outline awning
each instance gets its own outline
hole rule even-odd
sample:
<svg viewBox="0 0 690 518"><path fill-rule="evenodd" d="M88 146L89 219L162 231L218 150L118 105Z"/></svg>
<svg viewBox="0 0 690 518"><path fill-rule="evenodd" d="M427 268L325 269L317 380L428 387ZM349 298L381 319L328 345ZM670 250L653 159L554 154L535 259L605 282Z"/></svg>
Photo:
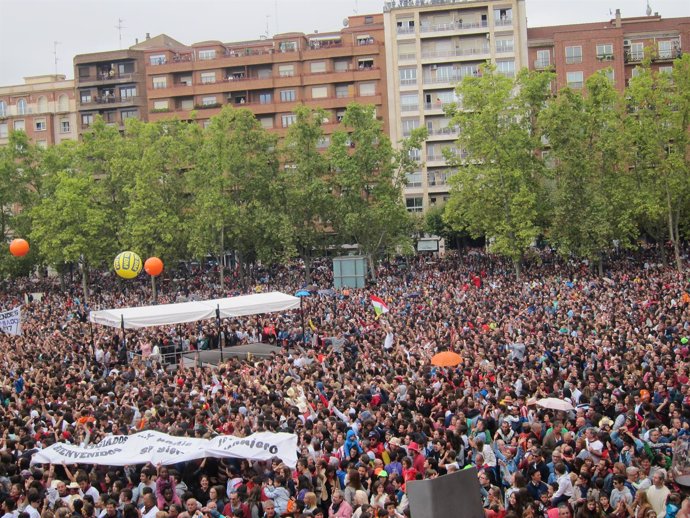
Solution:
<svg viewBox="0 0 690 518"><path fill-rule="evenodd" d="M146 327L168 325L211 319L216 317L216 310L219 310L221 318L242 316L283 311L300 307L299 298L279 292L271 292L227 298L182 303L110 309L90 312L89 318L91 322L111 327L121 327L124 322L125 329L137 329Z"/></svg>

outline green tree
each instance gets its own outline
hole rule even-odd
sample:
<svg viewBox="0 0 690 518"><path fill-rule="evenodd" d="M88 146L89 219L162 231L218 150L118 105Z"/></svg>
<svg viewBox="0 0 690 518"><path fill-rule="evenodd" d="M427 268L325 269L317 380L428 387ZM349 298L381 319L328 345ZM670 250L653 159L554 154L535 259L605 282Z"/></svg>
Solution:
<svg viewBox="0 0 690 518"><path fill-rule="evenodd" d="M124 222L120 232L120 239L125 248L135 250L145 258L153 255L161 258L165 264L172 265L182 258L186 248L187 238L183 225L187 204L184 173L195 164L195 155L201 140L201 129L198 125L177 121L167 121L155 123L146 123L136 120L129 120L123 146L122 161L128 160L135 162L133 184L128 188ZM151 278L154 301L157 296L155 278Z"/></svg>
<svg viewBox="0 0 690 518"><path fill-rule="evenodd" d="M627 167L625 141L623 131L624 107L621 96L602 70L586 81L586 96L565 88L541 114L540 120L556 161L554 172L554 188L551 194L553 210L547 237L564 256L572 255L598 262L600 274L603 274L603 254L612 249L615 240L622 246L629 246L637 235L634 218L634 206L630 198L631 187Z"/></svg>
<svg viewBox="0 0 690 518"><path fill-rule="evenodd" d="M637 188L635 192L641 216L652 226L660 227L662 220L665 224L668 240L673 244L676 267L679 271L683 268L680 250L680 226L682 221L687 221L689 208L687 202L690 191L690 149L688 135L690 127L690 54L674 61L673 74L653 72L648 59L639 69L637 76L631 79L626 92L629 113L626 122L626 141L633 152L633 165Z"/></svg>
<svg viewBox="0 0 690 518"><path fill-rule="evenodd" d="M425 130L416 131L411 138L401 143L399 152L394 152L390 140L383 132L381 122L375 118L375 106L352 104L347 108L342 121L346 129L334 132L329 150L329 160L331 167L331 190L336 195L335 204L336 214L333 220L334 228L342 241L352 240L359 245L362 253L367 256L371 276L375 277L375 266L377 258L400 247L409 249L411 245L409 230L410 219L402 202L402 191L405 180L405 173L411 171L416 164L408 158L411 147L419 147L425 136Z"/></svg>
<svg viewBox="0 0 690 518"><path fill-rule="evenodd" d="M515 81L498 73L493 65L484 65L480 77L467 77L456 87L461 106L451 110L452 124L461 128L458 145L466 154L465 158L454 160L459 170L451 179L451 195L446 208L445 219L455 230L465 230L473 237L486 236L492 251L512 259L517 277L519 276L523 254L542 232L540 225L540 199L543 183L543 162L535 151L541 146L536 122L550 95L550 83L553 78L551 73L535 73L522 70Z"/></svg>
<svg viewBox="0 0 690 518"><path fill-rule="evenodd" d="M66 263L80 263L82 267L82 282L84 298L88 300L88 266L100 266L112 258L115 250L115 241L110 233L110 213L105 207L94 177L89 172L64 170L57 173L53 181L54 189L47 193L31 211L32 228L30 236L33 242L40 243L41 256L48 264L58 267Z"/></svg>
<svg viewBox="0 0 690 518"><path fill-rule="evenodd" d="M293 246L304 262L305 268L305 283L311 283L311 257L315 249L324 242L324 234L330 230L326 227L331 219L332 196L328 186L329 164L327 158L319 149L320 142L324 136L322 125L327 113L321 109L314 110L301 106L295 110L297 120L289 129L283 143L282 152L285 165L282 169L281 176L282 191L285 213L289 220Z"/></svg>
<svg viewBox="0 0 690 518"><path fill-rule="evenodd" d="M197 164L189 176L189 188L193 198L190 213L190 249L197 256L212 254L219 257L220 284L224 286L223 256L226 250L235 250L240 258L240 274L246 262L258 258L269 261L284 256L290 239L287 217L277 204L279 185L276 181L278 164L275 136L267 133L249 110L226 106L218 115L212 118L209 127L205 130Z"/></svg>

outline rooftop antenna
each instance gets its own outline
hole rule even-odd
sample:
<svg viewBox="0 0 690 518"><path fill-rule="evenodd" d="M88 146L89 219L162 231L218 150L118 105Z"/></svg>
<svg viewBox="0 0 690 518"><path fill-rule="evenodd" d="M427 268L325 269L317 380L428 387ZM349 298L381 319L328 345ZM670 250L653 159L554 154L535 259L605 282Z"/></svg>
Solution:
<svg viewBox="0 0 690 518"><path fill-rule="evenodd" d="M353 10L354 14L357 15L358 13L358 0L355 0L355 6Z"/></svg>
<svg viewBox="0 0 690 518"><path fill-rule="evenodd" d="M653 15L652 14L652 9L649 3L649 1L647 1L646 11L646 15L649 16Z"/></svg>
<svg viewBox="0 0 690 518"><path fill-rule="evenodd" d="M122 25L125 20L118 18L118 24L114 27L119 30L118 31L119 37L119 48L122 49L122 29L127 28L123 25Z"/></svg>
<svg viewBox="0 0 690 518"><path fill-rule="evenodd" d="M270 14L266 14L266 22L265 35L267 39L269 36L269 20L271 16Z"/></svg>
<svg viewBox="0 0 690 518"><path fill-rule="evenodd" d="M278 18L278 0L275 0L274 5L275 28L275 33L277 34L279 33Z"/></svg>
<svg viewBox="0 0 690 518"><path fill-rule="evenodd" d="M62 43L58 41L54 41L53 44L54 49L53 51L54 59L55 75L58 75L58 63L59 59L57 53L57 46Z"/></svg>

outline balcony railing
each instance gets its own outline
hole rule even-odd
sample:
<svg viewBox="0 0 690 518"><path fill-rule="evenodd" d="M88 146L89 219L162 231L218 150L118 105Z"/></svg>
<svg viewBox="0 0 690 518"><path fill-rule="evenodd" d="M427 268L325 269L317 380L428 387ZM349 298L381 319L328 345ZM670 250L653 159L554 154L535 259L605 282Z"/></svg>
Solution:
<svg viewBox="0 0 690 518"><path fill-rule="evenodd" d="M538 59L534 61L534 65L535 69L539 70L543 70L548 68L551 66L550 59Z"/></svg>
<svg viewBox="0 0 690 518"><path fill-rule="evenodd" d="M453 83L458 82L467 77L480 77L481 73L479 69L470 73L461 73L444 75L440 77L425 76L423 80L423 84L430 84Z"/></svg>
<svg viewBox="0 0 690 518"><path fill-rule="evenodd" d="M669 49L659 50L658 55L652 58L654 61L665 60L674 60L678 58L682 57L682 50L679 48Z"/></svg>
<svg viewBox="0 0 690 518"><path fill-rule="evenodd" d="M414 34L415 30L415 26L409 27L404 26L402 27L397 27L397 34Z"/></svg>
<svg viewBox="0 0 690 518"><path fill-rule="evenodd" d="M413 79L401 79L400 82L401 86L412 86L417 85L417 79L415 78Z"/></svg>
<svg viewBox="0 0 690 518"><path fill-rule="evenodd" d="M642 51L626 51L624 55L624 60L626 63L629 62L641 62L644 58L644 50L640 50Z"/></svg>
<svg viewBox="0 0 690 518"><path fill-rule="evenodd" d="M135 96L130 96L126 97L116 96L110 95L112 96L97 96L87 100L80 99L80 105L101 104L115 104L119 103L128 104L132 104L136 98Z"/></svg>
<svg viewBox="0 0 690 518"><path fill-rule="evenodd" d="M497 26L509 26L513 25L513 21L512 18L501 18L499 19L495 19L494 21L494 25Z"/></svg>
<svg viewBox="0 0 690 518"><path fill-rule="evenodd" d="M512 46L505 46L497 47L496 50L497 53L509 53L514 52L514 46L510 45Z"/></svg>
<svg viewBox="0 0 690 518"><path fill-rule="evenodd" d="M417 105L403 105L402 104L401 109L402 112L417 111L419 110L419 106Z"/></svg>
<svg viewBox="0 0 690 518"><path fill-rule="evenodd" d="M454 103L444 103L439 101L437 102L433 102L425 103L424 106L425 110L442 110Z"/></svg>
<svg viewBox="0 0 690 518"><path fill-rule="evenodd" d="M98 81L123 80L134 80L134 73L117 73L112 71L110 72L101 72L96 75L88 76L77 76L78 82Z"/></svg>
<svg viewBox="0 0 690 518"><path fill-rule="evenodd" d="M488 54L490 50L488 46L480 48L475 48L457 49L446 51L429 51L421 53L423 59L467 56Z"/></svg>
<svg viewBox="0 0 690 518"><path fill-rule="evenodd" d="M459 135L459 130L458 128L447 126L449 127L434 128L428 129L428 136L452 136Z"/></svg>
<svg viewBox="0 0 690 518"><path fill-rule="evenodd" d="M416 53L404 53L398 55L399 60L403 61L408 60L416 60Z"/></svg>
<svg viewBox="0 0 690 518"><path fill-rule="evenodd" d="M422 24L419 31L423 33L428 32L435 32L474 29L484 28L488 27L488 21L472 22L467 22L457 21L455 22L451 22L440 24L432 24L426 25Z"/></svg>
<svg viewBox="0 0 690 518"><path fill-rule="evenodd" d="M574 56L566 56L566 64L577 64L582 63L582 55L578 55Z"/></svg>

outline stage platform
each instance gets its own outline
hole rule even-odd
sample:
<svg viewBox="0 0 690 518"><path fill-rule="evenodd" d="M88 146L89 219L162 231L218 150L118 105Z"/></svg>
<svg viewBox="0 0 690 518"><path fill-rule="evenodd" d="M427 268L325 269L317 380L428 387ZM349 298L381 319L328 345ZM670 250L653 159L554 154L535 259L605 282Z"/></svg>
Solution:
<svg viewBox="0 0 690 518"><path fill-rule="evenodd" d="M234 357L247 358L248 354L260 358L265 358L269 356L273 353L281 353L280 347L264 343L252 343L248 344L222 348L223 359ZM220 364L221 353L218 349L214 350L195 351L182 354L182 361L185 366L193 367L200 363L204 366L209 366L214 367Z"/></svg>

